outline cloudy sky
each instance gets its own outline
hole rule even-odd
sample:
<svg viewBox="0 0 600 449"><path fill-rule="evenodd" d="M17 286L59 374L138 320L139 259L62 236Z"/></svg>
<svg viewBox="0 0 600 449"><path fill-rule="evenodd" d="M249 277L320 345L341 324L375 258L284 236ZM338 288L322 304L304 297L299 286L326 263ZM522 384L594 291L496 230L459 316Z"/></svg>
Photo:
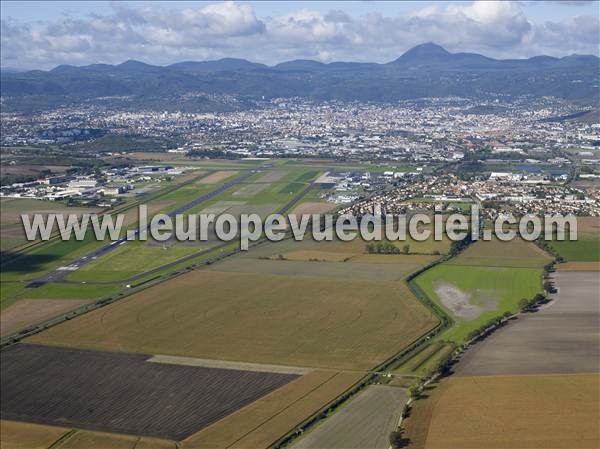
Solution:
<svg viewBox="0 0 600 449"><path fill-rule="evenodd" d="M336 60L388 62L413 46L425 42L436 42L451 51L472 51L499 58L526 57L541 54L560 56L574 53L599 55L600 49L599 1L565 1L385 2L369 1L343 2L213 2L145 1L123 2L83 1L32 2L3 0L1 4L1 63L3 67L48 69L60 64L118 63L131 59L162 65L184 60L201 60L235 57L270 64L301 58L327 62Z"/></svg>

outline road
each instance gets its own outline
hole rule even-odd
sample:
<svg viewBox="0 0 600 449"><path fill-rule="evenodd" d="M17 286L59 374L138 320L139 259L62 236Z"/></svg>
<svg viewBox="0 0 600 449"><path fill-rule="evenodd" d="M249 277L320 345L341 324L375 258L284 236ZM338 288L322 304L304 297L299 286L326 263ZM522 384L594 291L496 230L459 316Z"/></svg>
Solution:
<svg viewBox="0 0 600 449"><path fill-rule="evenodd" d="M92 251L72 262L66 266L61 266L28 284L26 288L37 288L49 282L58 282L63 280L66 275L111 252L120 246L128 242L127 235L117 240ZM243 175L221 185L213 191L203 194L191 201L173 210L167 214L171 218L178 214L183 213L217 196L236 185L241 183L256 173L258 170L251 170ZM136 237L140 232L140 228L134 231ZM151 225L148 225L145 230L149 230Z"/></svg>

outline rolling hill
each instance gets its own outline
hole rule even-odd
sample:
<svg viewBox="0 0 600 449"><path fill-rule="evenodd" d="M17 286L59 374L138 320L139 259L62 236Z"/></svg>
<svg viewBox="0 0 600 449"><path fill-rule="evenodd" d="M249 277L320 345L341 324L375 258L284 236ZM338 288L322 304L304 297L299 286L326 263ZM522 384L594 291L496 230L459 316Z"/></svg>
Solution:
<svg viewBox="0 0 600 449"><path fill-rule="evenodd" d="M414 47L393 61L384 64L348 62L323 63L309 60L299 60L284 62L271 67L241 59L228 58L214 61L187 61L164 66L156 66L133 60L116 65L96 64L81 67L62 65L48 71L35 70L26 72L1 71L1 93L5 110L19 110L33 104L38 108L48 105L89 101L98 98L127 97L126 107L163 107L188 94L229 95L253 99L299 96L319 100L335 100L383 102L434 96L488 97L492 95L517 96L525 94L536 96L554 96L593 104L598 102L600 61L597 56L573 55L560 58L541 56L524 59L499 60L473 53L451 53L433 42ZM186 110L218 110L224 108L215 101L197 101L186 105Z"/></svg>

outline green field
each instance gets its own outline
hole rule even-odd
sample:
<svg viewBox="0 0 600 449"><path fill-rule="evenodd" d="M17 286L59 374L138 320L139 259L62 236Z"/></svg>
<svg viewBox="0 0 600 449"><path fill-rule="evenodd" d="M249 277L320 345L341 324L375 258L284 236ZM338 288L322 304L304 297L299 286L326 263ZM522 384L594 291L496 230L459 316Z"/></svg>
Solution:
<svg viewBox="0 0 600 449"><path fill-rule="evenodd" d="M257 194L247 199L247 204L262 204L269 203L281 206L287 203L296 195L309 185L310 181L318 176L320 172L314 169L306 168L302 167L298 168L278 167L276 171L285 170L286 174L278 180L269 184L269 186L262 190ZM221 200L233 200L240 199L230 193L219 198ZM262 175L257 180L261 180Z"/></svg>
<svg viewBox="0 0 600 449"><path fill-rule="evenodd" d="M451 329L442 334L442 338L458 343L463 343L470 332L482 326L490 320L508 311L515 312L519 311L518 303L522 298L531 299L542 290L542 268L553 259L532 243L520 239L504 242L495 239L491 241L479 241L471 245L456 257L423 273L413 280L415 286L425 295L440 305L454 318L455 322Z"/></svg>
<svg viewBox="0 0 600 449"><path fill-rule="evenodd" d="M450 343L438 340L427 345L420 351L404 363L394 370L394 374L405 375L417 375L421 376L430 375L440 361L445 357L449 355L455 350L455 346Z"/></svg>
<svg viewBox="0 0 600 449"><path fill-rule="evenodd" d="M75 281L113 281L117 282L172 262L193 253L201 251L209 246L198 244L188 245L178 244L166 246L155 243L135 241L122 246L94 262L87 265L69 275L67 279Z"/></svg>
<svg viewBox="0 0 600 449"><path fill-rule="evenodd" d="M426 295L444 307L447 312L455 318L456 322L455 326L445 334L443 338L459 343L463 343L469 333L505 311L518 312L518 301L523 298L530 299L541 291L541 280L542 270L537 268L484 267L480 266L459 266L447 264L443 264L430 269L415 279L415 283Z"/></svg>
<svg viewBox="0 0 600 449"><path fill-rule="evenodd" d="M554 241L551 243L551 247L568 262L600 262L600 238L596 237L585 237L581 236L577 241Z"/></svg>
<svg viewBox="0 0 600 449"><path fill-rule="evenodd" d="M166 274L219 255L218 251L200 255L192 260L177 264L179 259L208 250L218 242L212 234L209 242L187 242L169 241L164 245L158 242L131 242L67 275L65 279L71 283L48 284L36 289L25 288L28 283L61 266L67 265L73 260L104 244L93 239L90 233L83 241L72 240L64 241L57 239L37 245L2 267L2 291L0 297L0 305L4 309L22 298L35 299L98 299L122 290L128 278L140 276L134 283L143 282L145 273L171 263L176 263L173 267L153 274ZM248 180L199 205L192 212L200 212L211 208L222 209L217 214L225 212L238 216L243 213L256 213L263 217L274 212L293 197L289 192L281 193L289 184L295 184L295 195L306 187L321 172L316 168L291 166L259 171ZM148 204L149 218L155 214L168 212L215 188L220 184L239 176L240 172L231 172L229 176L213 176L214 180L208 183L203 180L212 174L198 173L196 177L179 178L174 182L166 182L161 190L148 195L148 199L141 202ZM137 207L126 213L125 223L127 228L135 228L137 219ZM245 187L249 193L247 198L236 198L234 193ZM11 203L10 213L17 212L16 203ZM28 201L19 207L39 206ZM260 188L252 195L252 189L256 186Z"/></svg>
<svg viewBox="0 0 600 449"><path fill-rule="evenodd" d="M49 283L37 288L25 288L26 284L14 282L6 282L2 284L2 300L0 303L0 310L4 311L10 306L22 299L69 299L78 300L97 299L118 293L122 288L117 285L72 284L60 283Z"/></svg>
<svg viewBox="0 0 600 449"><path fill-rule="evenodd" d="M577 217L577 240L569 240L559 241L555 240L548 242L552 249L553 249L568 262L600 262L600 217Z"/></svg>
<svg viewBox="0 0 600 449"><path fill-rule="evenodd" d="M43 244L39 245L10 262L3 264L1 276L2 282L16 280L21 281L35 279L55 268L66 264L80 256L85 254L93 249L103 245L104 243L95 240L92 234L88 232L83 241L77 241L74 237L67 241L55 239Z"/></svg>
<svg viewBox="0 0 600 449"><path fill-rule="evenodd" d="M2 264L2 280L13 280L17 275L19 280L36 278L57 267L64 265L82 255L104 244L95 240L89 231L84 240L78 241L74 238L68 241L56 239L41 243L23 252L21 256L13 261ZM185 202L189 201L211 187L206 186L193 186L184 185L178 188L176 183L166 182L161 191L149 194L142 202L148 205L149 216L170 210ZM125 213L124 226L130 228L134 226L137 220L137 207L123 212L119 207L119 213ZM12 202L8 202L10 212L7 216L14 216L14 206ZM4 215L4 202L2 206ZM73 211L82 210L77 208ZM193 192L197 192L194 197ZM63 210L58 205L59 210ZM27 207L31 207L28 203Z"/></svg>

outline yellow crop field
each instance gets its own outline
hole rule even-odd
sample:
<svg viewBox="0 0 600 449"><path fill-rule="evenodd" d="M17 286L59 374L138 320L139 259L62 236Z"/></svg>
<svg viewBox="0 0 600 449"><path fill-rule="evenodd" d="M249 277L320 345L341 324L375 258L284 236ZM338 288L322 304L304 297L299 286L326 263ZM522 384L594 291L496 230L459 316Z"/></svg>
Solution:
<svg viewBox="0 0 600 449"><path fill-rule="evenodd" d="M415 401L410 417L405 421L406 437L411 441L410 448L445 449L507 449L512 448L533 449L537 448L596 449L600 440L600 406L597 400L600 393L600 374L584 374L562 375L516 375L465 377L453 376L442 381L439 386L427 393L427 398Z"/></svg>
<svg viewBox="0 0 600 449"><path fill-rule="evenodd" d="M275 275L197 271L184 275L31 337L28 341L43 344L155 354L165 354L225 360L340 369L370 369L397 353L437 324L437 318L416 299L404 283L394 282L350 281L327 278L309 278Z"/></svg>

